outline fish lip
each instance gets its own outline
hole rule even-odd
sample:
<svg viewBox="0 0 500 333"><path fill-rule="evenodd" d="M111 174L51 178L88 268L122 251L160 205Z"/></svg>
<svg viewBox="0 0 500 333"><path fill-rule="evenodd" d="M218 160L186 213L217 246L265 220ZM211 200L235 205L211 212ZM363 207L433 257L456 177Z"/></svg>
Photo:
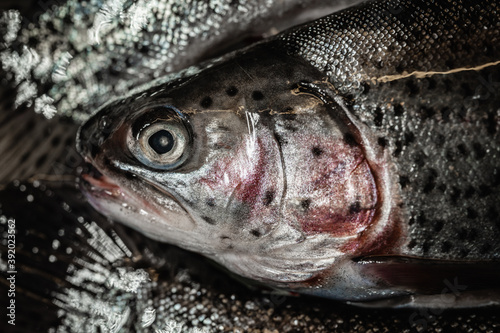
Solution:
<svg viewBox="0 0 500 333"><path fill-rule="evenodd" d="M98 198L106 198L114 201L118 201L118 198L124 193L118 185L111 178L107 176L97 167L86 158L85 159L84 171L80 174L79 181L80 187L87 198L91 203L101 208Z"/></svg>
<svg viewBox="0 0 500 333"><path fill-rule="evenodd" d="M87 162L85 171L80 174L80 187L87 199L95 208L104 213L108 211L106 206L106 202L116 204L126 204L130 210L137 212L144 209L159 217L163 216L161 210L156 207L154 203L142 197L128 191L126 187L122 187L114 181L96 166L95 163ZM145 182L149 185L156 191L160 191L165 194L160 188L148 182ZM184 210L183 206L169 194L169 198Z"/></svg>

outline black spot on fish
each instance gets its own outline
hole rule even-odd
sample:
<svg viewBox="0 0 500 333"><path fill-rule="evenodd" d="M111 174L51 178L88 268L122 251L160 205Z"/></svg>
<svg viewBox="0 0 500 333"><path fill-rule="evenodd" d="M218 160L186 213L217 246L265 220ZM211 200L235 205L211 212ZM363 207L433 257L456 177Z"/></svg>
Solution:
<svg viewBox="0 0 500 333"><path fill-rule="evenodd" d="M383 117L384 117L383 113L381 109L377 107L374 114L374 122L375 126L379 127L382 126L383 121Z"/></svg>
<svg viewBox="0 0 500 333"><path fill-rule="evenodd" d="M486 156L486 152L480 143L474 142L472 146L475 154L476 159L479 160L485 157Z"/></svg>
<svg viewBox="0 0 500 333"><path fill-rule="evenodd" d="M262 236L261 235L260 231L256 230L257 229L252 229L250 232L253 236L258 237Z"/></svg>
<svg viewBox="0 0 500 333"><path fill-rule="evenodd" d="M465 228L461 228L458 232L458 236L459 240L464 241L467 239L468 232L467 231Z"/></svg>
<svg viewBox="0 0 500 333"><path fill-rule="evenodd" d="M492 191L491 187L485 184L480 184L482 185L479 185L478 193L480 197L485 197L491 194L492 192Z"/></svg>
<svg viewBox="0 0 500 333"><path fill-rule="evenodd" d="M215 199L213 198L208 198L205 203L206 203L206 205L210 207L214 207L216 205L215 203Z"/></svg>
<svg viewBox="0 0 500 333"><path fill-rule="evenodd" d="M413 216L411 216L409 220L409 223L408 223L410 226L414 224L415 222L415 217Z"/></svg>
<svg viewBox="0 0 500 333"><path fill-rule="evenodd" d="M395 116L399 116L403 115L404 111L404 107L400 104L396 104L396 106L395 104L393 108L394 110L394 114Z"/></svg>
<svg viewBox="0 0 500 333"><path fill-rule="evenodd" d="M202 216L202 219L206 221L208 223L212 225L214 225L217 223L211 218L206 216Z"/></svg>
<svg viewBox="0 0 500 333"><path fill-rule="evenodd" d="M124 172L124 174L123 174L125 178L129 180L133 180L137 178L137 176L131 172Z"/></svg>
<svg viewBox="0 0 500 333"><path fill-rule="evenodd" d="M349 208L349 214L353 214L358 213L361 211L361 205L359 201L355 201L357 202L352 203Z"/></svg>
<svg viewBox="0 0 500 333"><path fill-rule="evenodd" d="M469 230L467 239L470 241L474 241L477 237L478 233L477 229L474 228Z"/></svg>
<svg viewBox="0 0 500 333"><path fill-rule="evenodd" d="M449 79L444 79L443 81L445 90L446 92L450 92L455 90L455 81L453 81Z"/></svg>
<svg viewBox="0 0 500 333"><path fill-rule="evenodd" d="M465 157L469 156L468 155L468 151L466 147L462 142L461 144L457 145L457 149L460 154Z"/></svg>
<svg viewBox="0 0 500 333"><path fill-rule="evenodd" d="M410 250L414 248L417 244L417 241L414 239L413 239L409 242L408 247Z"/></svg>
<svg viewBox="0 0 500 333"><path fill-rule="evenodd" d="M478 216L477 212L473 209L473 208L469 207L467 209L467 217L471 219L476 219Z"/></svg>
<svg viewBox="0 0 500 333"><path fill-rule="evenodd" d="M227 95L232 97L236 95L238 93L238 89L234 86L232 86L226 89L226 93Z"/></svg>
<svg viewBox="0 0 500 333"><path fill-rule="evenodd" d="M462 96L466 97L470 97L474 95L474 90L472 89L468 83L463 83L461 84Z"/></svg>
<svg viewBox="0 0 500 333"><path fill-rule="evenodd" d="M451 250L452 246L452 244L448 241L446 241L442 243L441 250L443 253L447 253Z"/></svg>
<svg viewBox="0 0 500 333"><path fill-rule="evenodd" d="M410 182L409 178L407 176L401 175L399 178L399 182L401 186L401 188L405 188Z"/></svg>
<svg viewBox="0 0 500 333"><path fill-rule="evenodd" d="M437 85L436 81L432 78L428 77L429 78L425 78L425 80L427 84L427 89L430 90L434 90L437 86Z"/></svg>
<svg viewBox="0 0 500 333"><path fill-rule="evenodd" d="M434 116L435 115L435 111L433 108L429 107L421 107L419 114L421 119L424 120L426 120Z"/></svg>
<svg viewBox="0 0 500 333"><path fill-rule="evenodd" d="M433 228L435 232L437 232L441 231L444 225L444 222L441 220L437 220L434 224Z"/></svg>
<svg viewBox="0 0 500 333"><path fill-rule="evenodd" d="M320 147L316 146L314 146L311 151L314 157L319 157L324 153L322 149Z"/></svg>
<svg viewBox="0 0 500 333"><path fill-rule="evenodd" d="M500 217L498 213L497 208L494 206L490 206L487 211L485 215L485 218L491 222L495 223L496 227L500 230Z"/></svg>
<svg viewBox="0 0 500 333"><path fill-rule="evenodd" d="M496 186L500 185L500 170L496 168L493 171L491 178L491 184L492 186Z"/></svg>
<svg viewBox="0 0 500 333"><path fill-rule="evenodd" d="M350 146L356 146L359 144L356 141L355 137L350 133L346 132L345 134L344 132L344 136L343 138L345 143L349 145Z"/></svg>
<svg viewBox="0 0 500 333"><path fill-rule="evenodd" d="M492 112L491 111L488 115L487 119L484 119L484 122L488 133L492 135L493 135L496 133L497 129L497 123L495 119L495 114Z"/></svg>
<svg viewBox="0 0 500 333"><path fill-rule="evenodd" d="M263 201L264 206L269 206L272 202L274 200L275 192L274 190L267 190L265 193Z"/></svg>
<svg viewBox="0 0 500 333"><path fill-rule="evenodd" d="M212 101L211 97L207 96L203 98L200 103L200 106L204 108L209 108L212 104L213 101Z"/></svg>
<svg viewBox="0 0 500 333"><path fill-rule="evenodd" d="M445 142L446 139L444 135L440 134L437 134L435 138L434 142L436 146L436 147L441 148Z"/></svg>
<svg viewBox="0 0 500 333"><path fill-rule="evenodd" d="M461 191L457 188L454 186L453 185L450 191L449 197L452 204L456 205L458 201L459 198L460 200Z"/></svg>
<svg viewBox="0 0 500 333"><path fill-rule="evenodd" d="M385 138L381 137L379 137L377 141L379 145L383 148L385 148L387 144L387 140Z"/></svg>
<svg viewBox="0 0 500 333"><path fill-rule="evenodd" d="M436 180L437 174L436 170L435 170L431 168L431 169L428 170L428 174L423 190L424 193L430 193L436 186Z"/></svg>
<svg viewBox="0 0 500 333"><path fill-rule="evenodd" d="M440 110L441 115L441 119L444 121L442 122L448 122L450 118L451 110L449 107L445 107Z"/></svg>
<svg viewBox="0 0 500 333"><path fill-rule="evenodd" d="M429 252L430 248L431 245L429 241L424 241L423 246L422 244L422 249L424 254Z"/></svg>
<svg viewBox="0 0 500 333"><path fill-rule="evenodd" d="M411 132L406 132L404 135L404 145L407 146L411 144L415 139L415 135Z"/></svg>
<svg viewBox="0 0 500 333"><path fill-rule="evenodd" d="M454 150L449 149L447 150L446 150L445 154L445 158L449 161L454 161L456 157L455 155L457 154L453 151Z"/></svg>
<svg viewBox="0 0 500 333"><path fill-rule="evenodd" d="M260 91L253 91L252 95L252 99L258 101L263 100L264 98L264 96L262 92Z"/></svg>
<svg viewBox="0 0 500 333"><path fill-rule="evenodd" d="M415 96L419 94L420 90L420 88L416 85L414 81L410 80L409 79L406 83L406 87L407 87L409 92L409 96Z"/></svg>
<svg viewBox="0 0 500 333"><path fill-rule="evenodd" d="M398 139L395 143L395 150L393 152L393 156L395 157L399 157L402 151L402 146L403 148L402 142L399 140Z"/></svg>
<svg viewBox="0 0 500 333"><path fill-rule="evenodd" d="M311 202L311 200L310 199L306 199L301 201L301 206L305 212L306 211L309 209Z"/></svg>
<svg viewBox="0 0 500 333"><path fill-rule="evenodd" d="M486 243L482 245L479 251L482 255L486 254L490 251L492 247L491 244L487 243Z"/></svg>
<svg viewBox="0 0 500 333"><path fill-rule="evenodd" d="M406 66L407 68L406 64L402 63L399 63L399 64L395 66L395 69L397 73L402 74L405 70Z"/></svg>
<svg viewBox="0 0 500 333"><path fill-rule="evenodd" d="M464 198L466 199L470 199L476 192L475 188L471 186L468 186L465 191L464 194Z"/></svg>
<svg viewBox="0 0 500 333"><path fill-rule="evenodd" d="M417 222L419 226L423 226L426 222L427 220L423 212L422 212L417 216L416 221Z"/></svg>

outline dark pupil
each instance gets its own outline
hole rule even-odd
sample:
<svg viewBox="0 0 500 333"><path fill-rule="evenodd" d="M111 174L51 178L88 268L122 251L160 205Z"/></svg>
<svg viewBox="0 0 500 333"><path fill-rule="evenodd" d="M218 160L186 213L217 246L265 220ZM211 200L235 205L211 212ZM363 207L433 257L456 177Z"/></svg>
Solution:
<svg viewBox="0 0 500 333"><path fill-rule="evenodd" d="M174 139L172 135L169 131L164 130L160 130L149 137L148 142L150 146L155 152L159 154L163 154L167 153L172 150L172 149L174 145Z"/></svg>

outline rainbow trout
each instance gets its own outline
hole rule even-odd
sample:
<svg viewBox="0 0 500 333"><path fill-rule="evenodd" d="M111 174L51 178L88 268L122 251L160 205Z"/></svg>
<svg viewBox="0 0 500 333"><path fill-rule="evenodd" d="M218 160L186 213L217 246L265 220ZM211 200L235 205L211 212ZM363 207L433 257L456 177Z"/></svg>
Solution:
<svg viewBox="0 0 500 333"><path fill-rule="evenodd" d="M80 128L77 148L90 167L82 175L81 187L96 210L151 237L202 254L242 277L282 290L331 298L369 306L467 307L499 303L500 209L499 71L500 5L495 1L372 1L294 28L248 48L223 57L199 71L165 83L151 85L108 103Z"/></svg>

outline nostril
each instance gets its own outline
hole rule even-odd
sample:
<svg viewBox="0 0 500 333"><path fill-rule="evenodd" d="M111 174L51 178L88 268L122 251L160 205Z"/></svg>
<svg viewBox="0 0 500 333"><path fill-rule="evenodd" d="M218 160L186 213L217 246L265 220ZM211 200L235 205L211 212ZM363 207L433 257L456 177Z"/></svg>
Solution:
<svg viewBox="0 0 500 333"><path fill-rule="evenodd" d="M103 124L104 123L93 117L83 124L80 128L77 135L77 150L83 157L87 156L88 157L94 158L97 154L99 150L99 146L102 144L103 138L100 130Z"/></svg>

